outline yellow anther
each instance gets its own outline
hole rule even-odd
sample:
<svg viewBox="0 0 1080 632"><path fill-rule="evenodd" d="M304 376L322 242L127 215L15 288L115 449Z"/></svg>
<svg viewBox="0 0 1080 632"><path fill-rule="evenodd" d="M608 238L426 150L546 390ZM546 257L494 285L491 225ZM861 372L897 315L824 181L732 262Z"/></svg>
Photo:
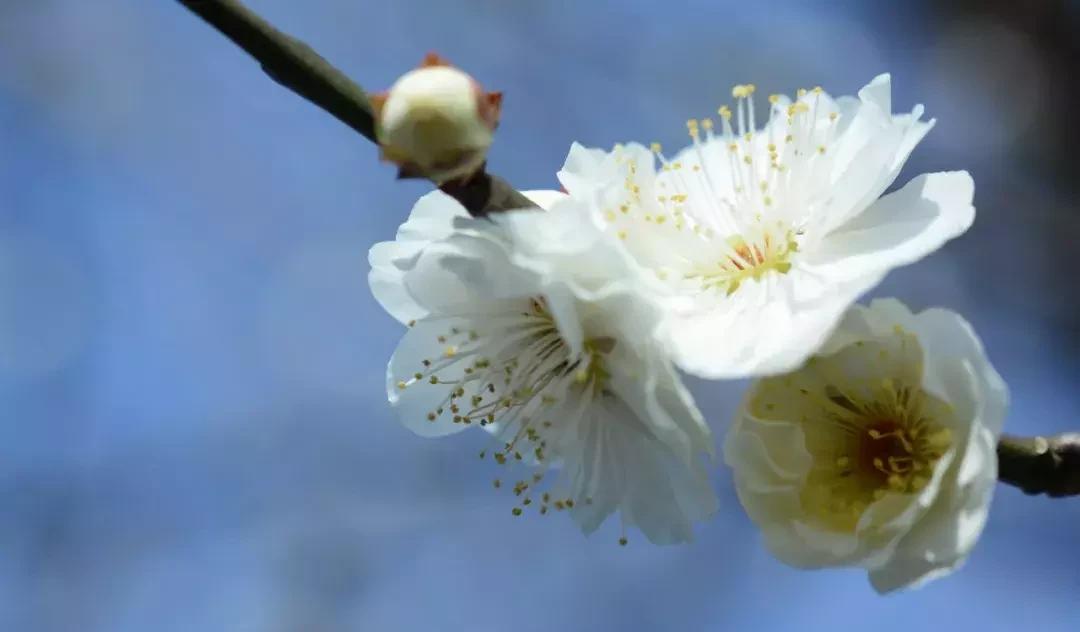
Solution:
<svg viewBox="0 0 1080 632"><path fill-rule="evenodd" d="M650 144L650 151L657 154L661 152L662 148L661 144L657 142L654 142Z"/></svg>
<svg viewBox="0 0 1080 632"><path fill-rule="evenodd" d="M780 101L781 95L777 94L773 94L769 95L768 100L771 104L776 104Z"/></svg>
<svg viewBox="0 0 1080 632"><path fill-rule="evenodd" d="M619 230L617 234L618 238L622 240L626 240L628 235L627 236L627 231L623 230Z"/></svg>
<svg viewBox="0 0 1080 632"><path fill-rule="evenodd" d="M837 112L830 112L829 117L830 121L835 121L838 117L839 116Z"/></svg>
<svg viewBox="0 0 1080 632"><path fill-rule="evenodd" d="M726 105L720 107L717 112L725 120L730 120L732 117L732 112L730 108Z"/></svg>
<svg viewBox="0 0 1080 632"><path fill-rule="evenodd" d="M809 111L809 105L802 101L791 104L788 108L788 115L793 116L800 113L804 113Z"/></svg>
<svg viewBox="0 0 1080 632"><path fill-rule="evenodd" d="M403 381L398 381L397 383L397 387L399 390L403 390L407 388L407 383Z"/></svg>
<svg viewBox="0 0 1080 632"><path fill-rule="evenodd" d="M732 96L735 98L746 98L753 94L757 87L752 84L737 84L732 89Z"/></svg>
<svg viewBox="0 0 1080 632"><path fill-rule="evenodd" d="M709 130L713 129L714 124L711 118L706 118L701 121L701 127L705 129L705 130Z"/></svg>
<svg viewBox="0 0 1080 632"><path fill-rule="evenodd" d="M816 86L811 90L816 94L822 94L824 89L820 86Z"/></svg>
<svg viewBox="0 0 1080 632"><path fill-rule="evenodd" d="M797 90L797 97L801 98L807 94L807 90L803 88L801 88Z"/></svg>

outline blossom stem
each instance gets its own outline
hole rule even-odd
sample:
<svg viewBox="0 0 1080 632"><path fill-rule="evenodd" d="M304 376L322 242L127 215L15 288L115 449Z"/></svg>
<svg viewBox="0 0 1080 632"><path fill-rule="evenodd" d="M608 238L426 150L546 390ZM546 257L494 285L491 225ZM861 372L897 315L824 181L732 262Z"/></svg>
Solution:
<svg viewBox="0 0 1080 632"><path fill-rule="evenodd" d="M327 112L372 142L376 142L373 112L366 92L341 71L332 65L305 43L277 29L238 0L177 0L185 7L211 25L256 60L271 79ZM447 183L439 188L457 200L475 217L511 209L536 206L503 179L489 173L482 165L476 172L464 180Z"/></svg>
<svg viewBox="0 0 1080 632"><path fill-rule="evenodd" d="M1045 494L1051 497L1080 496L1080 433L1073 432L1047 437L1019 437L1004 435L1000 439L997 450L999 465L999 481L1018 487L1029 495Z"/></svg>

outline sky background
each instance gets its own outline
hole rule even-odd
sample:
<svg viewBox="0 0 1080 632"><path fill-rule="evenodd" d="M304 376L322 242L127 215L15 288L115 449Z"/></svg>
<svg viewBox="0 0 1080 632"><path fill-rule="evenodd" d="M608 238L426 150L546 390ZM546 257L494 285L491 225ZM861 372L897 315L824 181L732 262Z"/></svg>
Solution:
<svg viewBox="0 0 1080 632"><path fill-rule="evenodd" d="M798 572L773 560L739 506L724 466L714 468L722 509L689 546L654 548L637 533L621 548L616 520L586 539L565 516L513 518L510 494L491 489L492 464L476 460L483 432L425 441L397 425L386 402L383 371L402 329L376 305L366 285L367 249L392 234L430 184L397 181L371 145L334 119L268 80L246 56L172 0L0 0L0 629L7 631L550 631L934 629L1080 630L1080 500L1047 500L999 486L985 533L964 570L917 591L878 598L859 571ZM965 236L919 264L892 273L874 295L900 297L914 308L947 305L970 319L1013 394L1007 430L1021 435L1080 429L1080 299L1074 266L1080 237L1075 74L1080 3L1070 1L838 2L395 0L250 0L252 8L309 43L368 89L382 89L434 49L505 95L502 125L489 159L493 170L522 188L556 188L555 175L572 141L605 148L624 140L683 145L686 119L714 113L735 83L754 82L763 94L821 85L834 94L852 94L879 72L892 72L896 110L922 103L939 124L914 153L897 184L927 170L970 169L976 181L977 222ZM700 405L720 438L745 384L689 380Z"/></svg>

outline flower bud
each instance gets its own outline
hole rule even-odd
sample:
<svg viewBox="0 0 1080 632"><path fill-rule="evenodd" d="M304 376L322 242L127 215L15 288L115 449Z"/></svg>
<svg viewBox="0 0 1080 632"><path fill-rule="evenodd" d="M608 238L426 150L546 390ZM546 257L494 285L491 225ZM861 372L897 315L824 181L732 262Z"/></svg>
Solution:
<svg viewBox="0 0 1080 632"><path fill-rule="evenodd" d="M399 177L425 177L439 184L468 177L483 164L498 120L502 93L484 91L472 77L433 54L429 54L419 67L400 77L387 92L371 97L376 119L376 132L383 159L399 165Z"/></svg>

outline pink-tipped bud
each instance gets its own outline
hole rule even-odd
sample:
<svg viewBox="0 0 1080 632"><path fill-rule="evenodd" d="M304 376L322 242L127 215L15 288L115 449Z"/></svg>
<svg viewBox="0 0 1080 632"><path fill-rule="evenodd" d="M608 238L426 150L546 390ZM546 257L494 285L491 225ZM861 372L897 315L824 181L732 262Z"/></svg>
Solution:
<svg viewBox="0 0 1080 632"><path fill-rule="evenodd" d="M502 93L484 91L472 77L432 53L427 56L419 67L400 77L387 92L372 96L371 100L375 114L377 138L382 150L382 159L398 164L400 177L427 177L437 184L468 178L484 163L498 120Z"/></svg>

